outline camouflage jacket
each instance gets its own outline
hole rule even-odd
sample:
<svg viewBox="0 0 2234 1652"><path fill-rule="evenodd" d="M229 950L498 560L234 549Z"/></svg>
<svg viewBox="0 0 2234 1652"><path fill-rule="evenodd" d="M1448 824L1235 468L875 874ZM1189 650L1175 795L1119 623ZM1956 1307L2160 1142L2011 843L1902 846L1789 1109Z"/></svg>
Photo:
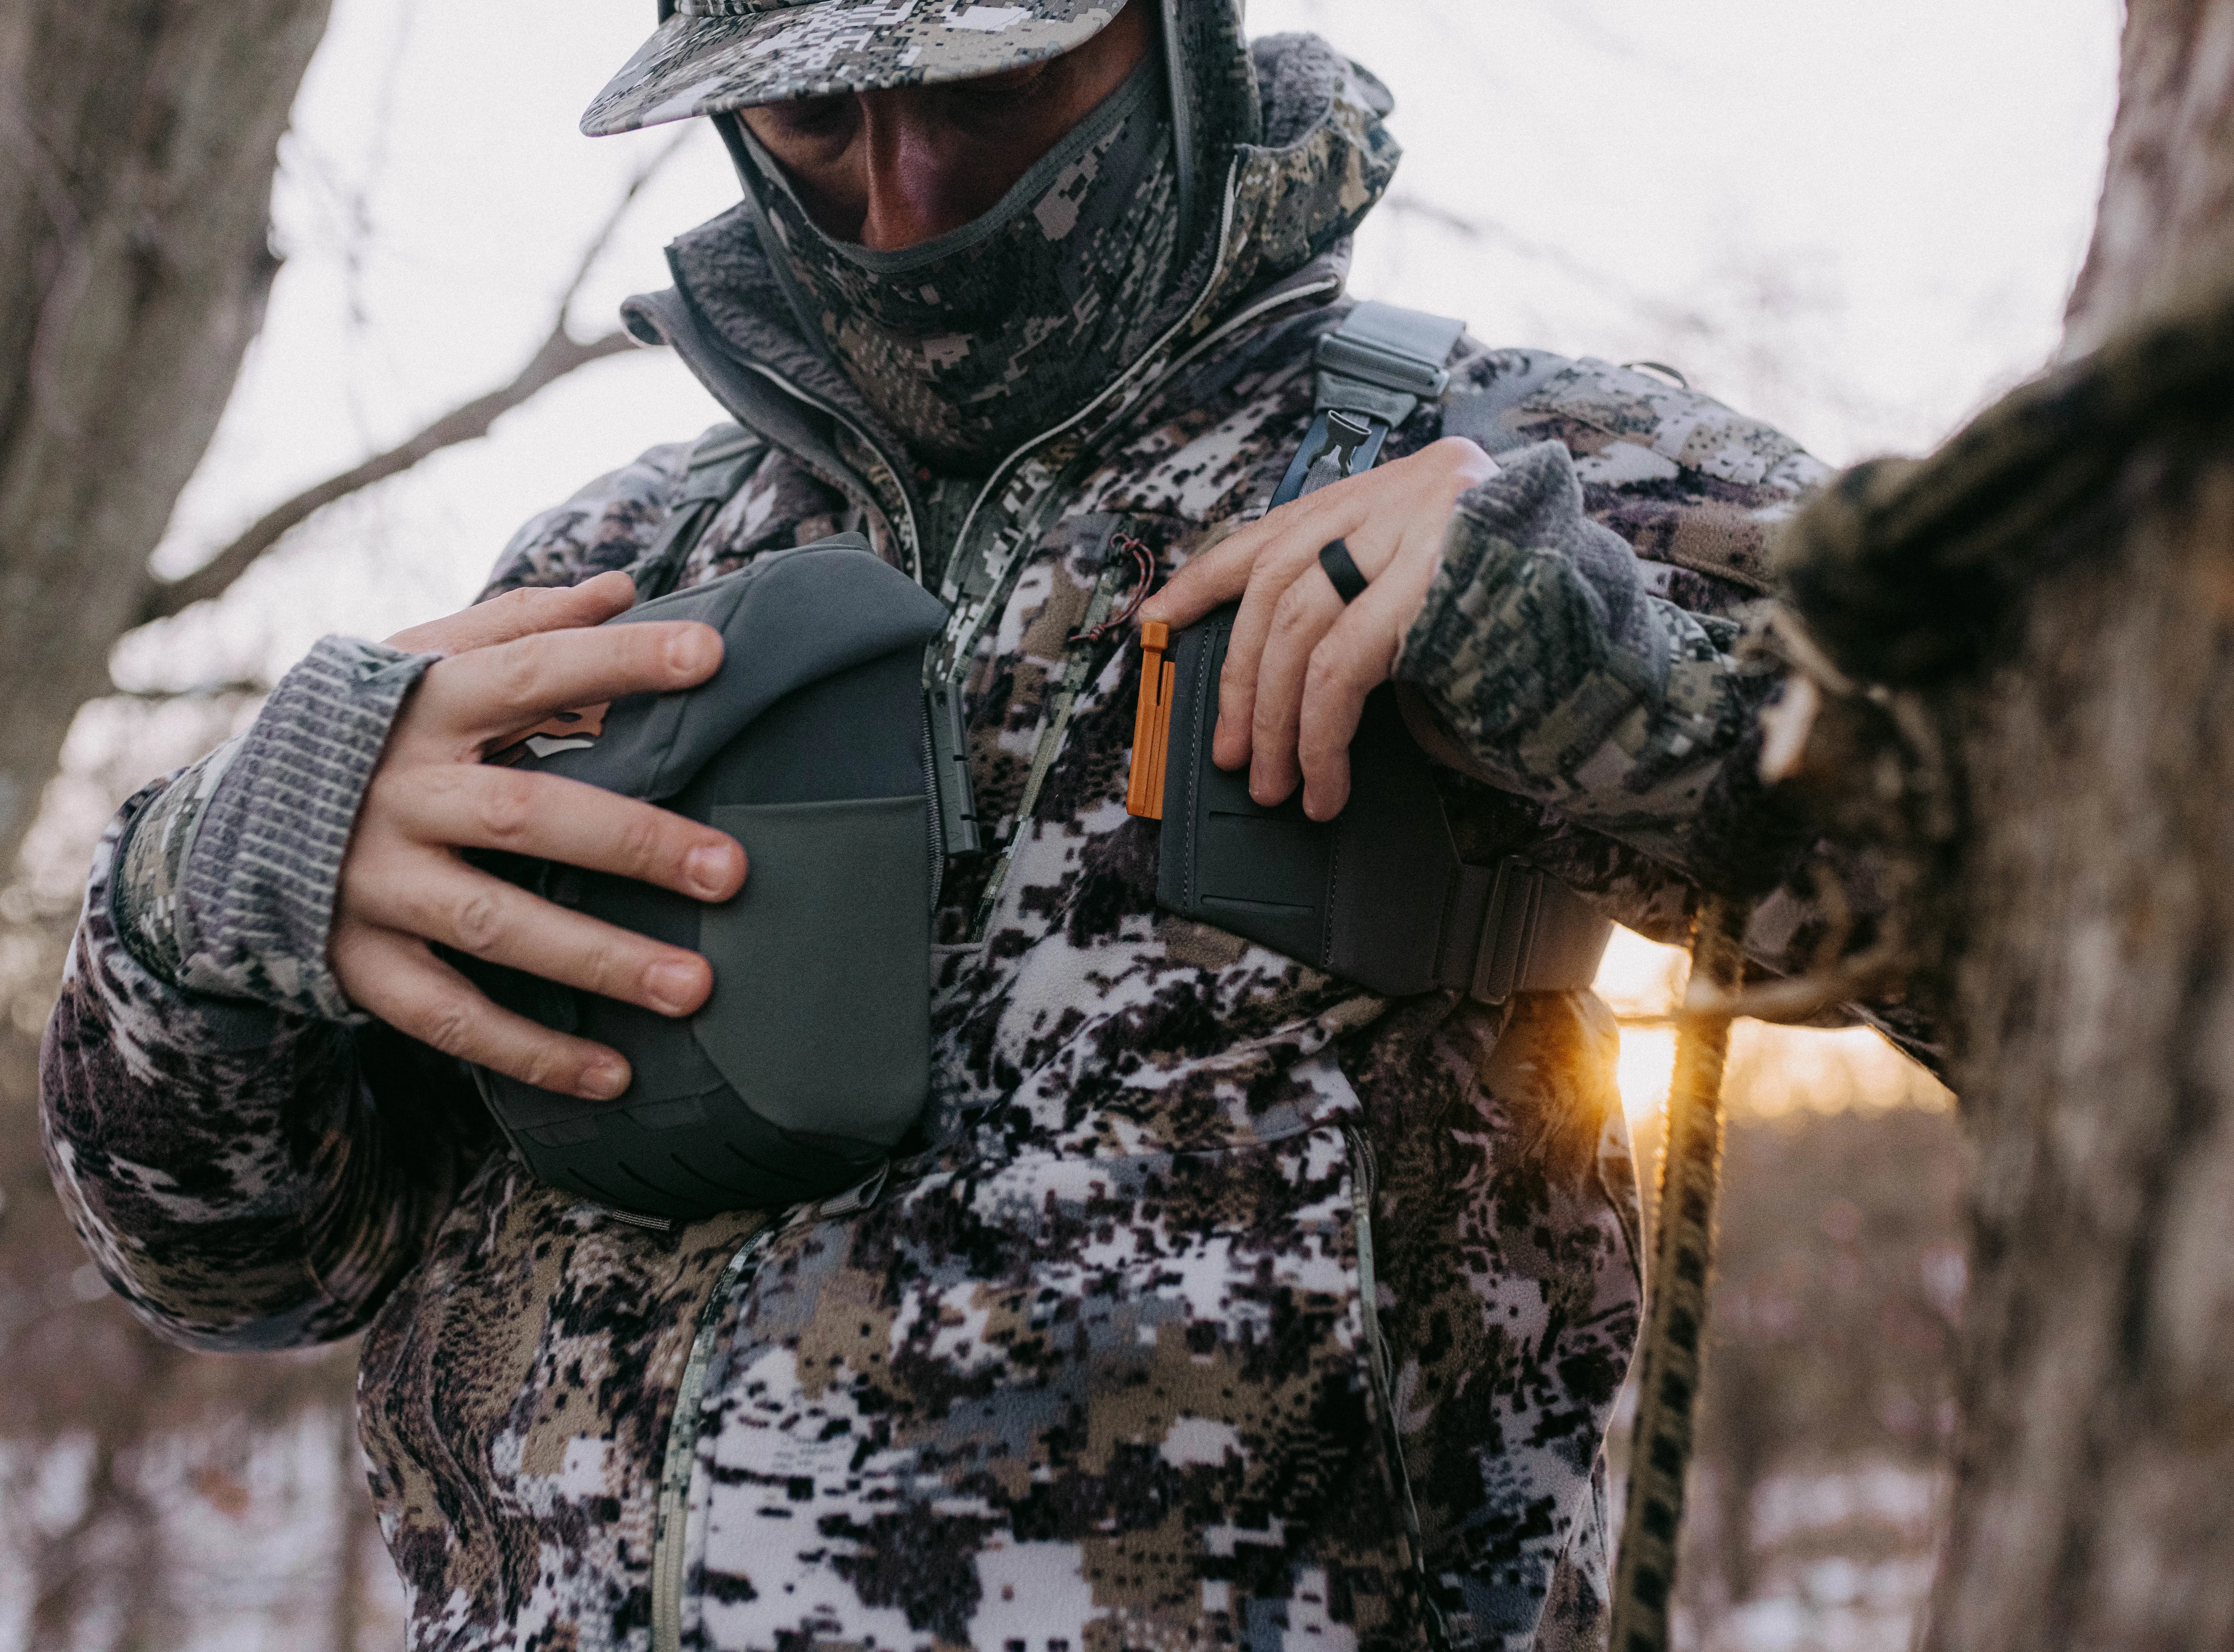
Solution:
<svg viewBox="0 0 2234 1652"><path fill-rule="evenodd" d="M360 1420L416 1648L885 1647L1408 1646L1564 1647L1603 1638L1606 1525L1599 1446L1639 1318L1636 1204L1607 1011L1588 993L1525 995L1499 1012L1444 995L1392 1002L1155 907L1158 828L1123 810L1139 650L1070 643L1126 533L1157 547L1166 571L1264 507L1312 413L1311 345L1342 315L1340 242L1394 161L1350 69L1314 47L1319 105L1283 144L1244 153L1228 184L1226 277L1094 420L1017 458L953 509L887 448L838 376L775 322L746 238L722 221L676 248L683 297L638 305L760 441L759 458L702 537L686 581L845 526L983 606L989 622L965 662L971 759L983 814L1013 814L1054 708L1071 711L983 936L969 934L982 878L949 879L937 967L935 1116L922 1152L844 1200L656 1231L535 1185L504 1152L456 1067L336 1004L319 931L349 812L304 815L325 872L266 880L276 918L245 942L208 915L253 878L165 859L239 785L284 817L291 771L267 754L323 704L361 733L328 767L361 788L414 663L367 644L322 643L240 745L132 800L101 847L42 1067L49 1163L82 1234L113 1285L166 1335L210 1348L280 1348L363 1332ZM1702 397L1621 369L1464 342L1447 394L1401 428L1392 454L1460 431L1503 451L1506 470L1461 503L1439 578L1401 663L1470 760L1444 781L1469 859L1522 852L1647 933L1678 935L1696 880L1758 881L1753 676L1730 654L1767 529L1822 473L1794 444ZM636 560L673 510L686 448L657 447L527 526L490 588L572 582Z"/></svg>

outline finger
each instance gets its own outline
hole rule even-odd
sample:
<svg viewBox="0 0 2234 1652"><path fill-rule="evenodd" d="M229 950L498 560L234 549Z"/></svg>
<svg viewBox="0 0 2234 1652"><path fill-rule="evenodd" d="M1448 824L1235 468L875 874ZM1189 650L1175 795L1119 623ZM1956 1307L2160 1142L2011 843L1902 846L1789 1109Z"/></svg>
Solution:
<svg viewBox="0 0 2234 1652"><path fill-rule="evenodd" d="M544 1089L604 1101L619 1097L630 1085L631 1074L625 1060L611 1048L552 1030L493 1003L456 970L437 959L423 944L402 934L363 925L337 931L332 947L332 965L353 1002L398 1030L449 1055Z"/></svg>
<svg viewBox="0 0 2234 1652"><path fill-rule="evenodd" d="M1303 807L1312 820L1333 819L1347 803L1350 783L1350 752L1368 695L1389 678L1411 610L1403 581L1392 578L1373 583L1339 614L1315 646L1300 689L1295 750L1303 785Z"/></svg>
<svg viewBox="0 0 2234 1652"><path fill-rule="evenodd" d="M430 731L480 741L513 733L552 712L641 692L665 692L694 686L714 674L722 657L722 640L711 627L690 621L606 626L528 636L443 660L428 671L420 688L421 714Z"/></svg>
<svg viewBox="0 0 2234 1652"><path fill-rule="evenodd" d="M1261 549L1284 527L1292 504L1239 528L1208 551L1190 560L1140 608L1139 617L1144 622L1161 620L1175 630L1183 628L1243 593L1254 562Z"/></svg>
<svg viewBox="0 0 2234 1652"><path fill-rule="evenodd" d="M381 869L388 874L359 876L352 899L352 914L369 924L438 943L471 956L670 1016L693 1014L711 993L712 970L701 956L555 904L435 851Z"/></svg>
<svg viewBox="0 0 2234 1652"><path fill-rule="evenodd" d="M402 632L388 640L389 645L409 652L451 655L495 645L542 631L595 626L634 605L634 585L627 574L612 571L570 588L518 588L458 612Z"/></svg>
<svg viewBox="0 0 2234 1652"><path fill-rule="evenodd" d="M1440 492L1453 499L1499 468L1476 444L1462 439L1446 438L1376 469L1348 477L1273 510L1189 563L1140 608L1142 621L1162 620L1177 630L1244 592L1256 566L1276 541L1317 531L1316 519L1334 509L1353 523L1362 519L1361 496L1412 505L1426 494ZM1336 526L1317 539L1317 545L1355 531L1354 526Z"/></svg>
<svg viewBox="0 0 2234 1652"><path fill-rule="evenodd" d="M1316 571L1318 553L1330 539L1360 532L1365 516L1363 497L1353 492L1335 496L1338 485L1310 498L1323 504L1289 518L1275 543L1260 551L1232 627L1220 680L1219 716L1213 741L1213 760L1229 770L1253 760L1256 707L1263 656L1280 603L1292 585L1308 578L1323 582L1323 574Z"/></svg>
<svg viewBox="0 0 2234 1652"><path fill-rule="evenodd" d="M1250 726L1251 796L1261 806L1272 806L1293 792L1300 776L1296 753L1304 682L1320 642L1342 616L1344 604L1323 571L1314 565L1296 576L1276 604L1255 678L1253 711Z"/></svg>
<svg viewBox="0 0 2234 1652"><path fill-rule="evenodd" d="M718 903L735 894L746 874L745 852L734 838L661 807L576 780L513 768L457 764L417 766L395 780L382 780L381 802L389 819L421 844L506 851L651 883L696 899Z"/></svg>

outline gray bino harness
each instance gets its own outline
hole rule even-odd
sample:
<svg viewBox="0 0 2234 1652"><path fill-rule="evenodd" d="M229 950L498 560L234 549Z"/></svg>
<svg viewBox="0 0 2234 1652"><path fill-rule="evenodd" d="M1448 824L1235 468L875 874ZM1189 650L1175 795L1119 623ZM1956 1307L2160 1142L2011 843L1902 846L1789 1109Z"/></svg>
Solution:
<svg viewBox="0 0 2234 1652"><path fill-rule="evenodd" d="M531 859L482 854L480 864L557 904L705 955L716 984L702 1009L682 1021L471 958L456 961L498 1002L539 1022L621 1050L635 1074L617 1101L593 1103L475 1068L480 1090L519 1157L540 1179L627 1215L668 1223L830 1198L876 1176L917 1129L929 1092L931 926L948 859L980 852L956 684L938 668L949 608L852 534L758 557L740 571L669 593L690 550L762 450L758 440L725 425L696 443L667 527L632 571L650 598L610 624L696 619L722 632L727 651L716 676L689 692L620 699L578 736L547 724L503 758L652 802L735 836L749 858L747 885L731 902L712 906L633 880ZM1461 862L1428 760L1407 733L1388 686L1369 696L1354 751L1353 801L1334 822L1311 823L1295 800L1267 810L1209 760L1219 670L1235 611L1229 608L1173 638L1172 660L1144 675L1143 695L1158 715L1159 809L1163 823L1158 904L1393 996L1451 989L1493 1004L1517 992L1587 988L1611 930L1570 891L1515 859L1486 868ZM1461 323L1367 303L1318 344L1316 419L1272 505L1372 466L1390 429L1443 389ZM1005 874L1014 832L977 910L981 932ZM1059 738L1068 696L1049 719Z"/></svg>
<svg viewBox="0 0 2234 1652"><path fill-rule="evenodd" d="M727 904L706 904L643 883L543 860L490 860L491 868L559 904L705 955L716 982L707 1005L684 1022L506 968L461 961L493 1000L536 1021L620 1049L635 1068L631 1087L617 1102L598 1105L477 1069L481 1092L519 1153L540 1179L623 1211L686 1221L737 1208L779 1208L845 1189L875 1172L918 1120L928 1089L931 924L947 857L921 660L946 619L944 606L851 535L758 558L746 570L644 603L609 624L698 620L722 632L727 651L717 676L692 691L616 701L595 737L531 736L519 764L652 801L736 838L748 856L747 886Z"/></svg>

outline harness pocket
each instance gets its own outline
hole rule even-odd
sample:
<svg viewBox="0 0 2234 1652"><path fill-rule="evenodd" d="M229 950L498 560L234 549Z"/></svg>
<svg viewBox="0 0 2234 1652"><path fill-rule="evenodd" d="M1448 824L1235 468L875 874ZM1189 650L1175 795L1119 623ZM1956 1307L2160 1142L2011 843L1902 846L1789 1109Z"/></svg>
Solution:
<svg viewBox="0 0 2234 1652"><path fill-rule="evenodd" d="M930 897L925 799L911 797L714 807L709 823L744 846L750 871L739 896L701 915L699 946L714 970L715 992L692 1024L699 1046L739 1095L768 1122L801 1139L833 1139L852 1150L896 1144L919 1114L928 1089L930 1045Z"/></svg>

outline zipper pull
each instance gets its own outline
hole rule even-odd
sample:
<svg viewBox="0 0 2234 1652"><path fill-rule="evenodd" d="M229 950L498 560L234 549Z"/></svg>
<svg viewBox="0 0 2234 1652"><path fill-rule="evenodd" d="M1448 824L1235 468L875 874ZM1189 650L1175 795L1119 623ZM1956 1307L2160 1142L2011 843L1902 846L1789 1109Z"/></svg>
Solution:
<svg viewBox="0 0 2234 1652"><path fill-rule="evenodd" d="M1128 814L1160 820L1163 815L1172 706L1175 688L1176 663L1167 656L1170 633L1166 623L1159 621L1145 624L1140 638L1144 655L1127 802Z"/></svg>

